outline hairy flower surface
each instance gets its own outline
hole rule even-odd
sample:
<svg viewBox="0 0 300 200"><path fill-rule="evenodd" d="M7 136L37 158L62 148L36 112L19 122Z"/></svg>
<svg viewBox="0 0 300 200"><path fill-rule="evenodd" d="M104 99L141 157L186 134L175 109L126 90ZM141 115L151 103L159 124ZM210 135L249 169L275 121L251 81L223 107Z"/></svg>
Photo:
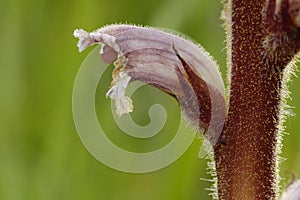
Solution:
<svg viewBox="0 0 300 200"><path fill-rule="evenodd" d="M108 64L114 63L115 67L111 88L106 95L116 102L116 111L118 115L131 112L133 108L131 99L125 95L126 88L130 81L139 80L152 85L168 93L176 98L188 119L195 127L200 128L209 133L208 135L211 142L215 144L222 129L226 111L223 82L216 63L202 47L185 38L156 29L145 27L141 27L130 25L109 25L90 33L83 30L75 30L74 36L79 38L78 47L80 52L94 44L102 44L102 48L100 53L102 61Z"/></svg>

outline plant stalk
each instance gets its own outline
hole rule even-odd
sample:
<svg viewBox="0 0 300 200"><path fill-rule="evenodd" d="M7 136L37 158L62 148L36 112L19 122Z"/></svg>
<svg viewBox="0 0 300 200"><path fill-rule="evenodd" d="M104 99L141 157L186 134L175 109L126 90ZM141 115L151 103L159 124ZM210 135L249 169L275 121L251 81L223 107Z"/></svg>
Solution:
<svg viewBox="0 0 300 200"><path fill-rule="evenodd" d="M270 63L267 64L262 54L264 50L262 44L265 31L262 22L262 10L266 2L262 0L233 0L231 10L232 14L231 57L230 97L228 115L221 137L224 141L217 144L215 148L215 156L218 184L218 195L220 200L228 200L239 199L248 200L252 199L267 200L276 199L278 194L278 170L277 151L280 140L278 128L280 120L281 96L283 72L282 68Z"/></svg>

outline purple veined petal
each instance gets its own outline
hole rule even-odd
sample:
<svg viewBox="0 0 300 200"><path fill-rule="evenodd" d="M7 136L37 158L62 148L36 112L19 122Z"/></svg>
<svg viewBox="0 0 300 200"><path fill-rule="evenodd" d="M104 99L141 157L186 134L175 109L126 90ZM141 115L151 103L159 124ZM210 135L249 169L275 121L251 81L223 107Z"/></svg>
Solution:
<svg viewBox="0 0 300 200"><path fill-rule="evenodd" d="M134 26L122 25L113 25L98 30L97 32L106 33L115 37L116 37L116 41L120 47L122 52L124 55L129 54L133 51L137 51L144 49L154 49L159 51L159 53L164 52L174 55L174 52L171 46L175 46L177 50L184 59L190 63L193 70L198 76L203 78L206 82L210 83L214 83L214 85L220 93L224 93L224 87L223 82L219 73L218 67L214 61L203 48L187 39L158 30L151 28L138 27ZM114 26L118 26L117 29L123 30L116 34L115 34Z"/></svg>
<svg viewBox="0 0 300 200"><path fill-rule="evenodd" d="M177 99L188 118L194 124L196 124L206 132L209 140L214 144L216 143L223 127L226 111L225 95L223 82L216 63L202 47L182 37L151 28L141 27L129 25L109 25L90 33L80 30L75 30L74 36L79 38L78 46L80 51L94 44L103 44L100 54L103 61L107 63L114 63L116 67L113 73L112 87L106 95L116 100L117 113L120 115L132 111L131 100L125 96L125 90L129 81L139 80L147 83L159 88L173 96Z"/></svg>
<svg viewBox="0 0 300 200"><path fill-rule="evenodd" d="M282 196L281 200L300 200L300 180L298 180L293 183L293 184L288 187L286 191L284 191Z"/></svg>

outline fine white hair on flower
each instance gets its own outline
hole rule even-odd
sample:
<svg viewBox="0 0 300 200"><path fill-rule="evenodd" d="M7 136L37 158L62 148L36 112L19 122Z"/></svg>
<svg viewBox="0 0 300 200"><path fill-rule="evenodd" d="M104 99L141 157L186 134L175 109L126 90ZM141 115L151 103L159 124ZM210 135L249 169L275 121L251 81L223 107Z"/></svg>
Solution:
<svg viewBox="0 0 300 200"><path fill-rule="evenodd" d="M115 100L117 116L131 112L133 108L131 99L125 95L126 88L131 81L138 80L147 83L164 91L176 98L185 114L189 120L196 128L205 130L205 134L211 143L215 144L222 130L226 114L226 105L224 88L224 84L216 63L208 53L199 45L186 38L149 27L144 27L122 24L105 26L93 32L89 33L81 29L75 30L74 36L79 38L78 46L80 51L94 44L102 44L100 55L103 62L109 64L114 63L115 67L112 76L113 80L110 89L107 93L107 97Z"/></svg>

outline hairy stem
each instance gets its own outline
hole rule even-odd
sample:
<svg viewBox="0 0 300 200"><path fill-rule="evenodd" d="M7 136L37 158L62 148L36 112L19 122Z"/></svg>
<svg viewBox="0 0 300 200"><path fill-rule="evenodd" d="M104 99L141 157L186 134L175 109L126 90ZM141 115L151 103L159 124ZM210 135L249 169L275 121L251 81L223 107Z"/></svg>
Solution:
<svg viewBox="0 0 300 200"><path fill-rule="evenodd" d="M284 65L288 64L284 59L278 58L267 60L264 54L265 50L263 46L263 42L267 34L263 22L263 17L262 12L267 2L263 0L233 0L231 9L232 15L232 32L231 61L232 65L231 72L230 100L229 105L228 117L221 137L224 141L215 146L215 155L218 183L218 193L219 199L254 199L265 200L276 199L278 194L277 189L277 151L279 139L278 126L280 118L279 111L280 113L282 81Z"/></svg>

